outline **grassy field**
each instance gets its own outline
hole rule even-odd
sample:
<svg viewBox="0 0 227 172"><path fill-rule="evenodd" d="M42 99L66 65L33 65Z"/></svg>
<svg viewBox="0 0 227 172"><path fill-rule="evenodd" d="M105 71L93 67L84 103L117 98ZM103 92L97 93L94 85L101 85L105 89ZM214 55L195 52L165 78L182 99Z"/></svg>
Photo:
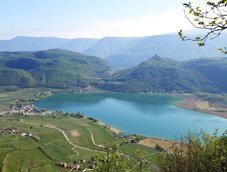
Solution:
<svg viewBox="0 0 227 172"><path fill-rule="evenodd" d="M98 125L98 124L87 119L71 117L69 116L58 115L54 116L23 116L1 117L0 120L0 130L2 131L0 135L0 152L1 170L4 172L10 172L17 171L22 165L22 171L26 171L31 166L32 171L68 171L55 165L56 162L62 162L71 163L75 161L79 161L81 159L88 159L92 156L101 153L98 151L103 151L102 148L96 146L92 141L91 134L88 130L88 127L93 134L96 144L103 145L120 141L115 137L113 132L103 126ZM154 153L154 150L137 144L125 144L120 146L120 150L132 156L135 155L135 150L137 149L144 150L149 153ZM62 133L57 129L60 129L65 132L68 137L74 144L80 147L75 148L70 144L68 142ZM41 139L35 140L28 136L22 137L20 133L31 133ZM18 134L10 133L3 129L9 127L16 127ZM74 138L71 134L71 130L77 130L80 136ZM156 159L152 158L151 161L156 163ZM55 128L48 128L49 126Z"/></svg>
<svg viewBox="0 0 227 172"><path fill-rule="evenodd" d="M9 127L16 127L18 134L10 134L4 131L0 136L0 147L2 167L2 171L12 171L13 167L11 166L11 162L18 165L20 164L19 160L24 159L22 165L26 170L26 165L25 161L31 160L33 162L32 164L37 170L44 167L50 171L55 171L60 170L55 167L54 162L61 161L71 163L69 162L77 161L83 158L88 158L98 153L94 151L86 151L82 149L78 148L73 150L73 146L68 143L62 134L62 133L54 129L48 128L44 125L50 125L55 126L65 131L68 136L72 141L74 143L84 147L89 148L96 150L101 149L94 146L92 142L89 133L84 126L85 124L87 127L91 126L96 131L93 133L99 133L99 143L111 142L114 138L112 133L104 131L101 126L95 125L90 121L85 119L79 119L72 117L66 117L62 116L54 117L29 116L31 117L20 116L19 118L24 121L16 121L18 117L5 118L1 118L0 125L2 129ZM40 140L36 141L29 137L21 137L20 133L24 133L22 132L32 133L40 138ZM79 132L81 136L74 138L70 135L70 131L76 128Z"/></svg>

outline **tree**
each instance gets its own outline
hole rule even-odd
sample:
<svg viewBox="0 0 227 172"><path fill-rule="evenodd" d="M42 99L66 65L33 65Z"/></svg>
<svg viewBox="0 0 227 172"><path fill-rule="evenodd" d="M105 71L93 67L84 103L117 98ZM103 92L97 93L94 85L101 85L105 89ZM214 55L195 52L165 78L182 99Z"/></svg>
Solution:
<svg viewBox="0 0 227 172"><path fill-rule="evenodd" d="M126 156L121 152L119 151L117 146L115 145L110 145L112 146L108 146L105 148L106 152L105 154L101 154L94 157L95 161L95 170L93 171L100 172L124 172L128 171L127 162Z"/></svg>
<svg viewBox="0 0 227 172"><path fill-rule="evenodd" d="M158 151L164 151L166 149L163 148L158 144L155 145L155 150Z"/></svg>
<svg viewBox="0 0 227 172"><path fill-rule="evenodd" d="M160 164L159 162L160 171L167 172L223 172L227 172L227 131L220 136L219 137L216 131L212 136L204 132L199 135L197 135L190 133L180 142L174 144L170 152L159 157Z"/></svg>
<svg viewBox="0 0 227 172"><path fill-rule="evenodd" d="M148 159L149 154L148 153L148 152L141 150L136 150L135 159L138 163L139 168L138 171L139 172L144 172L151 171L151 165Z"/></svg>
<svg viewBox="0 0 227 172"><path fill-rule="evenodd" d="M191 2L182 4L185 8L184 12L186 17L191 24L196 28L201 29L206 31L206 34L202 36L203 37L198 36L194 38L190 38L184 35L183 31L181 29L178 33L182 40L187 40L196 41L199 46L204 46L206 41L208 38L213 39L219 36L223 31L227 29L227 0L219 0L218 2L214 2L208 1L206 4L206 8L202 10L200 6L196 7L191 4ZM227 54L227 49L226 47L224 48L217 48L217 51L218 50L226 54Z"/></svg>

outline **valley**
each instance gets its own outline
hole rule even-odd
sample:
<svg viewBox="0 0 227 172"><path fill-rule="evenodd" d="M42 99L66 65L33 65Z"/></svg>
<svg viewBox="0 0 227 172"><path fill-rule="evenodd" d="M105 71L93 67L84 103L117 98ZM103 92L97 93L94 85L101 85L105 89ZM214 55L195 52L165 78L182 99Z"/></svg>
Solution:
<svg viewBox="0 0 227 172"><path fill-rule="evenodd" d="M194 0L187 2L183 0L171 1L129 0L66 0L24 1L12 0L8 1L0 1L1 10L0 21L1 25L0 34L0 172L156 172L227 172L227 48L226 44L227 36L227 0L209 1L204 2Z"/></svg>
<svg viewBox="0 0 227 172"><path fill-rule="evenodd" d="M139 170L139 163L137 159L137 152L142 152L147 155L146 159L152 168L156 169L159 164L159 157L166 154L181 136L187 135L188 131L197 131L202 130L212 134L218 127L220 134L226 130L227 98L226 94L227 90L227 59L219 57L200 58L181 61L170 58L166 58L164 53L162 57L157 54L153 56L138 53L116 54L124 49L132 47L137 43L155 39L155 37L147 38L106 38L99 40L93 39L81 40L58 40L65 49L52 49L36 51L4 51L0 52L0 150L0 167L3 172L20 170L43 171L89 171L96 167L94 158L106 153L108 146L119 145L119 151L128 157L127 165L135 172ZM72 51L71 43L85 54ZM40 49L45 46L44 42L50 38L40 39ZM110 57L114 58L110 64ZM25 43L28 38L18 38L24 39ZM57 43L55 38L52 43ZM122 62L126 66L121 66Z"/></svg>

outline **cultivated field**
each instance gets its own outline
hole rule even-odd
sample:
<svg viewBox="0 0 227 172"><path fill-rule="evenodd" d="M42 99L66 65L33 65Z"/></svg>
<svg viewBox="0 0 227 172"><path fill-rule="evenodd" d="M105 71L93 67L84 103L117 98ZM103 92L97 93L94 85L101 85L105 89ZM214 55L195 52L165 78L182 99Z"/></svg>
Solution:
<svg viewBox="0 0 227 172"><path fill-rule="evenodd" d="M116 138L114 133L106 127L84 118L77 118L69 116L59 115L54 115L50 116L23 116L1 117L0 120L0 157L2 172L8 172L17 171L21 166L23 171L27 171L27 169L31 167L31 171L46 171L50 172L61 171L69 171L69 169L60 168L54 164L58 162L72 163L84 159L92 158L90 157L104 152L103 145L105 145L122 141L120 138ZM134 148L145 150L149 153L155 150L135 144L125 144L120 147L122 151L130 155L134 154L136 149ZM21 136L26 132L27 136ZM72 135L72 132L78 136ZM11 130L15 128L15 132ZM30 136L27 134L33 134Z"/></svg>

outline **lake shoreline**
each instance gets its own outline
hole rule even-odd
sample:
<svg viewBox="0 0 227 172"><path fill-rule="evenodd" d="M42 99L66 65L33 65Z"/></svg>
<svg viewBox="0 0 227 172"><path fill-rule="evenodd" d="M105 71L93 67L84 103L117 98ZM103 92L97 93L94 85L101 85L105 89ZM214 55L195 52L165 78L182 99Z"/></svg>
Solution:
<svg viewBox="0 0 227 172"><path fill-rule="evenodd" d="M101 126L107 127L107 128L116 134L120 134L123 133L120 129L116 128L105 123L100 121L96 122Z"/></svg>
<svg viewBox="0 0 227 172"><path fill-rule="evenodd" d="M36 107L52 110L61 110L67 112L78 112L102 122L106 124L104 127L109 129L116 134L122 133L138 134L145 137L154 137L160 139L175 140L177 136L177 131L181 131L181 136L186 134L192 128L195 130L214 131L213 127L227 128L223 123L227 123L218 117L215 123L209 116L209 114L205 115L201 113L196 112L197 110L190 109L190 111L185 111L183 107L179 106L179 103L185 100L187 105L189 98L196 98L193 94L166 93L168 94L160 93L140 93L136 94L130 93L126 94L120 93L115 94L113 93L67 93L65 94L56 94L35 103ZM186 124L184 129L180 128L179 130L174 128L176 121L174 117L178 119L186 119L188 120L183 120ZM163 126L159 124L159 117L163 112L168 120L164 120L165 128L172 127L170 131L167 130L163 131ZM189 117L191 116L198 115L199 120L201 118L208 123L205 123L201 126L198 121L194 121L194 117ZM65 106L67 109L61 108L61 101L65 101L69 102L69 106ZM139 115L142 115L143 123L139 122L140 128L136 129L134 124L137 124L139 119L141 119ZM162 105L164 105L165 110L161 109ZM120 108L117 108L118 103L120 103ZM130 118L133 114L136 118ZM217 120L221 124L217 126ZM177 115L178 111L182 116ZM116 122L120 121L121 126ZM206 127L209 123L209 128ZM113 109L112 103L115 107ZM148 121L151 120L151 123Z"/></svg>
<svg viewBox="0 0 227 172"><path fill-rule="evenodd" d="M189 95L168 93L167 94L163 93L155 93L156 94L160 95L159 94L177 97L181 99L176 102L173 103L174 106L181 108L199 112L202 112L214 115L227 119L227 113L226 111L224 115L223 112L212 111L204 110L199 109L196 103L197 101L197 99L190 95L189 97ZM145 143L142 145L147 144L148 147L154 147L154 144L158 144L163 147L162 144L166 145L166 143L173 143L173 140L164 138L155 137L155 138L151 136L145 136L145 139L141 140ZM116 134L124 133L121 130L103 122L99 122L101 123L108 128L108 129ZM93 94L93 93L97 94L104 93L102 92L83 93L85 92L81 93L78 94L82 94ZM47 97L57 93L52 93L54 94L49 94L48 96L44 96ZM42 99L43 98L37 98L35 101ZM139 93L142 94L151 94L149 93ZM61 93L64 94L64 92ZM132 93L127 93L130 94ZM142 143L137 143L140 144ZM75 93L77 94L79 93ZM34 103L33 101L32 103ZM153 94L154 95L154 92Z"/></svg>
<svg viewBox="0 0 227 172"><path fill-rule="evenodd" d="M213 115L227 119L227 111L219 110L211 110L201 109L198 105L201 101L195 98L182 98L184 99L180 101L175 104L177 107L185 109L194 111L199 112L205 113L208 114Z"/></svg>

